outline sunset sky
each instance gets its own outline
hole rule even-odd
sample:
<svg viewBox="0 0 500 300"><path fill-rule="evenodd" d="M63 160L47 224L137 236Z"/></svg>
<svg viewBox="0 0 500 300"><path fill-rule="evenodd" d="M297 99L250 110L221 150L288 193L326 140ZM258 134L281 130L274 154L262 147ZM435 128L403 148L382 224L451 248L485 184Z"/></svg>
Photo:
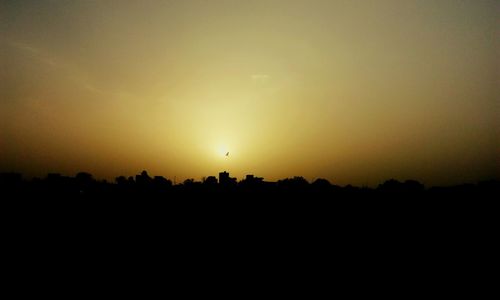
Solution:
<svg viewBox="0 0 500 300"><path fill-rule="evenodd" d="M0 1L0 172L15 171L30 176L43 176L51 171L74 176L79 171L91 172L96 178L112 179L119 175L135 175L143 170L172 179L200 178L226 170L240 179L246 174L254 174L269 180L298 176L311 180L322 177L336 184L375 185L389 178L416 179L428 185L458 183L500 178L500 1L421 0L417 1L391 0L358 1L312 0L274 0L83 1Z"/></svg>

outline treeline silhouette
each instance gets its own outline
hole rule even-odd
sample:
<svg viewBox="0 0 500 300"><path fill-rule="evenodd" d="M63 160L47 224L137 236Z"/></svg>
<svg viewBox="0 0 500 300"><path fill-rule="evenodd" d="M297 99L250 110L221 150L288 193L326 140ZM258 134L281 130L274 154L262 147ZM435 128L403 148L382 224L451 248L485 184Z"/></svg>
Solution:
<svg viewBox="0 0 500 300"><path fill-rule="evenodd" d="M46 243L47 236L56 235L55 244L73 237L86 238L105 244L117 237L127 241L131 235L140 241L137 246L153 241L161 245L190 245L194 240L204 242L185 251L195 251L204 245L211 245L213 237L219 235L230 241L237 239L258 239L270 244L286 239L293 241L300 235L303 247L320 242L354 251L361 257L366 249L373 249L382 243L408 247L419 246L413 241L425 239L437 245L452 238L459 240L465 235L474 237L490 228L495 228L495 203L500 197L500 182L494 180L446 187L427 187L415 180L399 181L391 178L374 188L336 185L322 178L309 182L302 177L292 177L272 182L250 175L239 181L222 171L218 176L209 176L199 181L189 179L177 184L161 176L151 176L145 171L134 176L119 176L112 182L96 179L89 173L81 172L72 177L49 173L45 178L24 179L20 173L0 173L0 209L9 233L17 241L33 240Z"/></svg>
<svg viewBox="0 0 500 300"><path fill-rule="evenodd" d="M463 184L454 186L426 188L423 184L415 180L400 181L393 179L388 180L380 184L376 188L334 185L325 179L317 179L310 183L303 177L295 177L282 179L275 182L264 181L263 177L257 177L250 175L239 181L231 177L226 171L219 173L219 177L209 176L199 181L188 179L181 183L175 184L170 180L162 176L150 176L146 170L139 174L127 177L123 176L116 177L115 181L97 180L90 173L80 172L73 177L52 173L43 178L24 179L21 173L0 173L0 194L5 197L28 197L49 199L53 198L98 199L125 199L129 200L150 199L166 200L187 198L200 199L252 199L258 201L265 199L316 199L329 200L358 198L359 199L418 199L471 198L485 198L496 199L500 194L500 182L495 180L485 181L474 184Z"/></svg>

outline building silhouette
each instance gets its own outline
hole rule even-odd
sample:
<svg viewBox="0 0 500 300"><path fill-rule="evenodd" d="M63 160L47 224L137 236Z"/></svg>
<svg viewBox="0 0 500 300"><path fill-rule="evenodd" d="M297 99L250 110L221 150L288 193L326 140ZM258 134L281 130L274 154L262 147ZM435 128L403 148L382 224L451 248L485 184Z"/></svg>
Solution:
<svg viewBox="0 0 500 300"><path fill-rule="evenodd" d="M259 183L263 181L263 177L255 177L255 176L251 174L247 174L245 179L247 182L254 183Z"/></svg>
<svg viewBox="0 0 500 300"><path fill-rule="evenodd" d="M224 171L219 173L219 184L223 186L227 186L236 184L236 178L234 178L230 177L230 174L226 171Z"/></svg>

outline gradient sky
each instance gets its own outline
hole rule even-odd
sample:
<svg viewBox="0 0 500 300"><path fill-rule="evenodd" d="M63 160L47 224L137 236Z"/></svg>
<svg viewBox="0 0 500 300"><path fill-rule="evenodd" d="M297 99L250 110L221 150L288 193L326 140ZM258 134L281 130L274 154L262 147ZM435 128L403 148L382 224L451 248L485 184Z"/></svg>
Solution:
<svg viewBox="0 0 500 300"><path fill-rule="evenodd" d="M223 169L240 178L246 174L254 174L272 180L299 175L311 180L322 176L335 184L375 185L389 178L416 179L426 184L452 184L500 177L500 112L499 1L460 0L294 1L237 1L0 1L0 171L17 171L29 176L43 176L50 171L71 175L83 169L96 177L112 179L119 175L134 175L145 169L151 174L179 180L214 175Z"/></svg>

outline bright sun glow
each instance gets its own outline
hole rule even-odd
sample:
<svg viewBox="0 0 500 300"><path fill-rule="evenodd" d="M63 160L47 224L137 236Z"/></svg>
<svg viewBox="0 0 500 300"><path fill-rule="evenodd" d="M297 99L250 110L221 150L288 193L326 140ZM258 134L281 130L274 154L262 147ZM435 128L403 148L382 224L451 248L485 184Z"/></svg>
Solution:
<svg viewBox="0 0 500 300"><path fill-rule="evenodd" d="M217 156L221 156L219 157L225 158L227 153L230 152L228 147L225 145L219 145L216 150L216 152Z"/></svg>

